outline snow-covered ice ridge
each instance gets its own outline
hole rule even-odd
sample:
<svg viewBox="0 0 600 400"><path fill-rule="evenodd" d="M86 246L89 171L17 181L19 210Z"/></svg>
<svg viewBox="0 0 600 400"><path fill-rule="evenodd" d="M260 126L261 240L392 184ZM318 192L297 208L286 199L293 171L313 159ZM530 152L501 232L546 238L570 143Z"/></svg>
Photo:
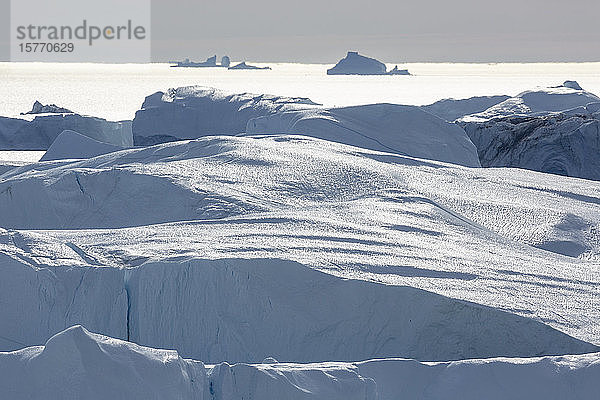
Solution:
<svg viewBox="0 0 600 400"><path fill-rule="evenodd" d="M332 362L307 364L280 363L272 359L256 364L245 363L206 365L201 362L182 358L174 350L158 350L92 333L80 326L73 326L49 339L44 346L32 347L10 353L0 353L0 385L4 395L15 399L20 398L57 400L72 399L183 400L283 399L294 400L322 399L333 400L395 400L400 394L405 398L431 400L443 398L471 400L488 399L580 399L593 398L600 389L600 381L596 378L600 373L600 353L538 358L501 358L429 363L405 359L387 359L348 363Z"/></svg>

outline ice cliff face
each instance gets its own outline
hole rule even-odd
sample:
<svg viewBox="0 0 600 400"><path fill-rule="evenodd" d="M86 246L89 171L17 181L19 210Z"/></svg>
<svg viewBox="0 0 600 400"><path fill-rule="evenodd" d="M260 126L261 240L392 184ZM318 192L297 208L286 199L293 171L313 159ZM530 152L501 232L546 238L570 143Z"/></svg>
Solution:
<svg viewBox="0 0 600 400"><path fill-rule="evenodd" d="M600 153L600 116L583 113L562 113L537 117L503 117L484 122L465 122L461 124L477 148L481 164L485 167L515 167L562 175L596 180L600 180L600 161L598 157Z"/></svg>
<svg viewBox="0 0 600 400"><path fill-rule="evenodd" d="M399 356L424 360L446 360L499 355L580 353L597 349L531 320L496 310L450 299L413 288L389 286L357 280L345 280L312 270L300 264L278 260L236 260L213 261L191 260L186 263L148 263L134 271L128 282L130 301L130 337L132 341L155 347L169 347L177 342L180 353L213 363L221 360L258 362L271 355L279 361L300 361L355 360ZM190 332L203 340L189 340Z"/></svg>
<svg viewBox="0 0 600 400"><path fill-rule="evenodd" d="M510 99L504 96L478 97L461 100L442 100L422 108L449 121L455 120L466 132L472 143L476 146L480 163L484 167L514 167L549 173L595 180L600 180L598 154L600 147L599 125L600 117L600 98L582 89L576 81L566 81L563 85L555 87L524 92ZM578 250L569 250L565 249L566 254L576 254Z"/></svg>
<svg viewBox="0 0 600 400"><path fill-rule="evenodd" d="M0 118L0 149L13 150L47 150L55 139L65 130L72 130L98 141L118 146L129 147L133 146L133 137L131 131L131 123L127 121L119 122L111 122L100 118L70 114L50 114L37 116L31 121L18 119Z"/></svg>
<svg viewBox="0 0 600 400"><path fill-rule="evenodd" d="M140 344L161 348L177 348L181 354L211 363L227 360L237 362L259 362L270 355L281 361L302 362L336 360L357 360L398 356L426 360L445 360L497 356L533 356L543 354L576 354L598 350L595 346L570 337L539 322L496 309L445 297L417 289L335 277L294 262L274 259L168 260L150 262L123 270L97 265L72 243L62 255L73 258L62 266L42 266L35 260L18 260L19 248L9 257L3 256L3 291L0 298L5 305L0 316L15 323L0 330L4 350L18 348L18 343L43 343L44 338L78 321L98 331ZM17 293L10 287L19 287L21 292Z"/></svg>
<svg viewBox="0 0 600 400"><path fill-rule="evenodd" d="M253 119L248 122L246 132L250 134L300 134L363 148L447 162L474 167L480 166L475 148L462 129L422 110L418 107L387 104L375 104L353 107L291 111Z"/></svg>
<svg viewBox="0 0 600 400"><path fill-rule="evenodd" d="M133 122L133 134L136 145L147 145L185 139L192 139L210 135L234 135L244 132L247 122L252 118L269 115L277 112L316 107L317 104L306 98L247 94L231 94L216 89L197 86L170 89L166 93L158 92L147 97Z"/></svg>

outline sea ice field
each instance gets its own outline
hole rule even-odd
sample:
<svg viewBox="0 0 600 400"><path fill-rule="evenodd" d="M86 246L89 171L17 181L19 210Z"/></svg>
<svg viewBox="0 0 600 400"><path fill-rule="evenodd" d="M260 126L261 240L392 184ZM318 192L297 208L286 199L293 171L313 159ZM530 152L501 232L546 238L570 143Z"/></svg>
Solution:
<svg viewBox="0 0 600 400"><path fill-rule="evenodd" d="M411 76L327 76L328 65L270 64L271 70L232 70L208 68L171 68L165 64L136 65L0 63L0 397L14 399L136 399L267 400L524 399L596 399L600 390L600 76L600 64L404 64ZM45 112L25 114L37 100Z"/></svg>

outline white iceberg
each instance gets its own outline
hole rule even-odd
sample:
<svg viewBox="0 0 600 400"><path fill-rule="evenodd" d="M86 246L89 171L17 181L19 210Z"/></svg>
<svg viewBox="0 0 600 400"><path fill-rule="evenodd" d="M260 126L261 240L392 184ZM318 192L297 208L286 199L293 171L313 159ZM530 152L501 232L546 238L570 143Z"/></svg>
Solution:
<svg viewBox="0 0 600 400"><path fill-rule="evenodd" d="M550 113L564 111L584 107L590 103L596 103L600 102L600 98L592 93L582 90L580 86L575 81L566 81L563 85L554 87L537 89L523 92L514 97L508 99L481 112L465 116L461 120L465 122L483 122L494 118L521 115L546 115Z"/></svg>
<svg viewBox="0 0 600 400"><path fill-rule="evenodd" d="M473 400L487 399L492 400L518 399L539 400L578 398L585 399L594 397L600 388L600 383L594 377L600 373L600 352L583 355L568 355L556 357L530 358L500 358L465 360L442 363L426 363L413 360L374 360L355 364L360 375L375 380L377 387L377 398L381 400L397 400L399 392L407 398L427 400L450 399Z"/></svg>
<svg viewBox="0 0 600 400"><path fill-rule="evenodd" d="M599 182L508 168L481 169L362 148L297 134L270 134L247 136L216 136L119 151L81 160L58 160L13 167L0 178L0 321L0 351L0 365L0 388L9 398L243 399L393 400L400 395L470 399L593 397L598 391L600 305L598 299L600 247ZM279 114L310 117L323 133L333 117L344 128L335 134L362 146L369 142L355 132L364 124L382 128L427 119L441 130L428 138L433 148L446 141L447 122L414 108L391 107L394 118L385 121L386 105L347 110L333 109ZM68 134L64 138L68 148L84 139ZM272 119L285 128L288 119ZM590 119L595 107L586 107Z"/></svg>
<svg viewBox="0 0 600 400"><path fill-rule="evenodd" d="M44 346L31 347L11 353L0 353L0 386L4 395L14 399L20 398L57 400L78 399L102 400L109 399L178 399L209 399L208 392L207 375L203 363L183 360L175 351L151 349L92 333L80 326L74 326L48 339Z"/></svg>
<svg viewBox="0 0 600 400"><path fill-rule="evenodd" d="M133 124L133 134L136 145L148 145L178 140L193 139L210 135L235 135L243 132L249 119L289 110L311 108L319 105L306 98L247 94L234 94L225 92L212 88L197 86L191 86L174 89L169 89L166 93L158 92L146 97L141 110L137 111Z"/></svg>

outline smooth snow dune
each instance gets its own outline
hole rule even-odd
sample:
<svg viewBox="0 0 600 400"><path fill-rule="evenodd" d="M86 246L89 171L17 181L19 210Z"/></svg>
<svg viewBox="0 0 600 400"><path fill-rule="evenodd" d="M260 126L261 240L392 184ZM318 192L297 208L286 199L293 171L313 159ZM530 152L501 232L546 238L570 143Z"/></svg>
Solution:
<svg viewBox="0 0 600 400"><path fill-rule="evenodd" d="M170 89L166 92L158 92L146 97L141 109L137 111L133 123L133 129L134 141L136 145L147 145L185 139L192 139L212 135L234 135L244 132L247 122L252 118L289 110L313 108L319 105L306 98L278 96L262 94L238 93L229 93L213 88L198 86L190 86Z"/></svg>
<svg viewBox="0 0 600 400"><path fill-rule="evenodd" d="M299 134L373 150L396 153L409 156L453 163L473 167L480 166L477 150L463 130L458 126L447 122L425 111L418 107L388 104L374 104L369 105L339 108L292 111L251 119L246 126L247 134Z"/></svg>
<svg viewBox="0 0 600 400"><path fill-rule="evenodd" d="M211 137L192 142L179 142L141 149L123 151L69 164L59 163L54 166L45 163L26 166L9 172L0 183L0 195L6 200L0 203L1 226L37 229L136 226L170 221L216 219L248 213L314 204L324 200L342 201L369 194L391 181L386 173L378 172L373 162L356 156L348 158L347 149L338 149L336 144L299 137L258 139ZM369 168L359 165L365 163L372 164Z"/></svg>
<svg viewBox="0 0 600 400"><path fill-rule="evenodd" d="M78 159L91 158L100 155L122 150L124 147L98 141L74 131L70 130L65 130L54 140L47 151L45 152L40 161L49 161L63 159Z"/></svg>

